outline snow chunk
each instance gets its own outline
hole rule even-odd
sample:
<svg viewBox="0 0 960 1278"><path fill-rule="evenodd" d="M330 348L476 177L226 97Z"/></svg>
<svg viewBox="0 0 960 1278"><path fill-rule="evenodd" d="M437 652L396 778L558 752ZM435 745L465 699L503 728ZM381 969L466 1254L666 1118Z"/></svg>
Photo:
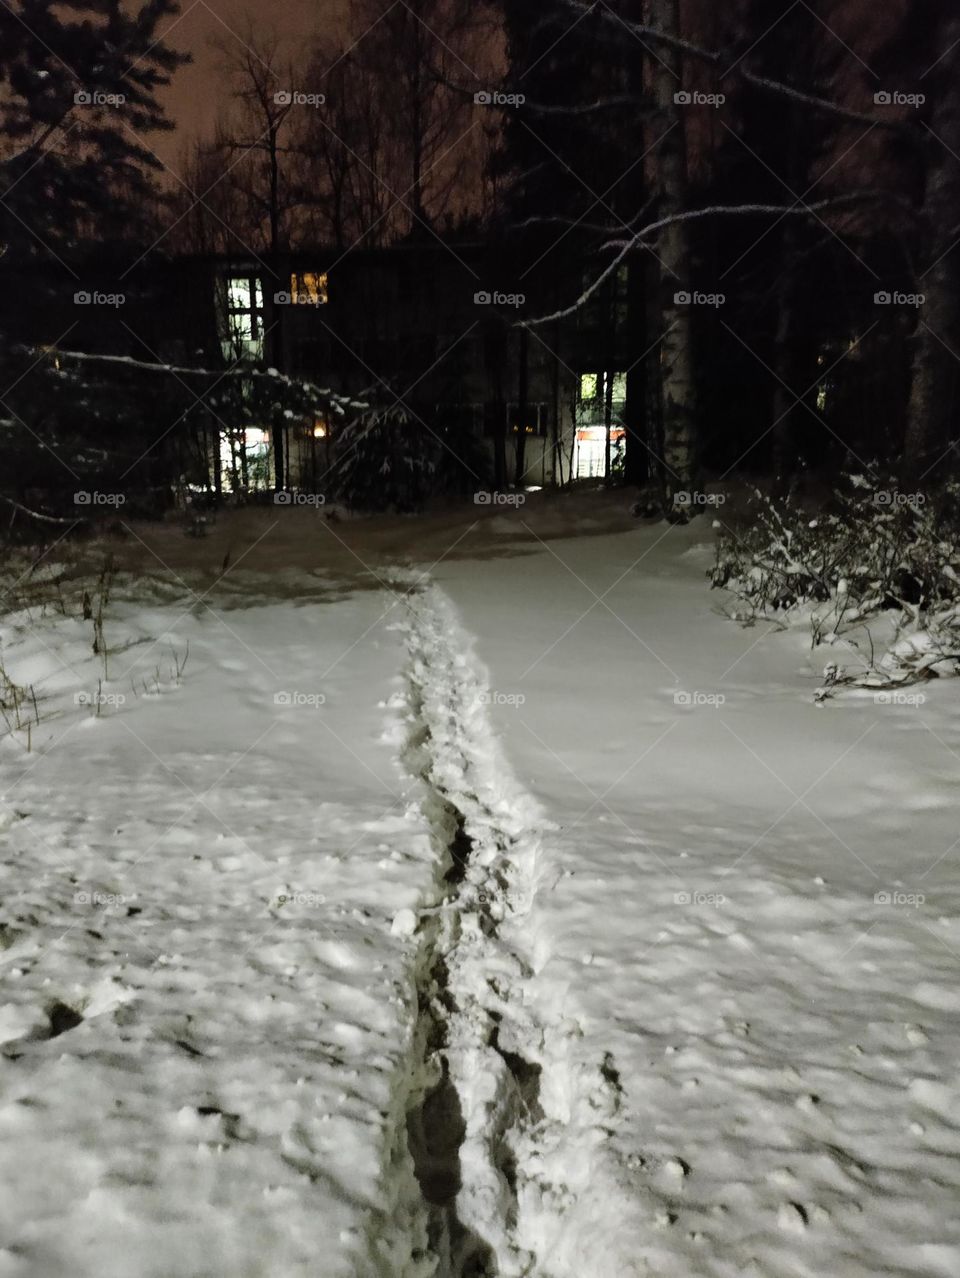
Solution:
<svg viewBox="0 0 960 1278"><path fill-rule="evenodd" d="M416 914L412 909L405 908L398 911L394 916L391 927L391 933L396 936L403 937L412 937L417 929L418 922Z"/></svg>

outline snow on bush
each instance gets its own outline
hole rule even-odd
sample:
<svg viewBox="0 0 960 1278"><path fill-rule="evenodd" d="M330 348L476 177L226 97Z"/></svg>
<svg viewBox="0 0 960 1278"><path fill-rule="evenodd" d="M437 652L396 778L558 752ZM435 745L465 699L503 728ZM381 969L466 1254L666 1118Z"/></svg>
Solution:
<svg viewBox="0 0 960 1278"><path fill-rule="evenodd" d="M808 620L813 646L844 643L857 658L857 670L849 671L834 661L827 665L820 699L840 685L880 687L910 683L960 672L960 485L952 483L930 492L906 492L872 474L849 476L824 509L814 513L789 498L778 501L756 492L747 521L735 529L725 526L718 541L716 562L711 574L713 587L730 590L737 601L727 614L747 626L760 619L786 625L802 616Z"/></svg>
<svg viewBox="0 0 960 1278"><path fill-rule="evenodd" d="M477 440L467 433L449 429L440 422L430 424L398 403L390 407L374 407L340 428L336 443L337 452L332 472L336 495L351 509L365 511L394 511L401 514L419 511L433 495L474 490L485 480L487 467Z"/></svg>

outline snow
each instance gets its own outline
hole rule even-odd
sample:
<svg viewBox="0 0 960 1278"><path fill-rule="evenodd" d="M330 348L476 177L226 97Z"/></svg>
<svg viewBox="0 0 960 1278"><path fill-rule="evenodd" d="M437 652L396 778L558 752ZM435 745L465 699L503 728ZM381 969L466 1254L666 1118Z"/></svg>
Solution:
<svg viewBox="0 0 960 1278"><path fill-rule="evenodd" d="M2 741L0 1051L0 1275L450 1277L478 1258L506 1278L914 1276L940 1278L960 1272L960 1112L956 794L960 739L949 681L927 683L922 703L841 693L816 706L819 665L805 630L741 629L718 614L704 575L712 560L710 524L641 526L593 497L560 504L534 495L522 511L417 522L390 543L376 522L354 521L305 550L329 576L261 571L254 555L213 593L127 581L108 608L109 681L90 649L91 623L58 614L6 617L0 632L7 676L37 686L42 724ZM421 1192L429 1154L434 1174L455 1173L460 1192L440 1206ZM418 1148L418 1123L429 1138L458 1133L454 1151ZM334 583L347 558L376 570Z"/></svg>
<svg viewBox="0 0 960 1278"><path fill-rule="evenodd" d="M570 1043L574 1061L584 1072L605 1058L623 1090L605 1151L611 1181L592 1177L557 1210L534 1200L519 1222L549 1276L642 1272L707 1275L943 1274L960 1272L957 1029L960 923L957 919L956 762L960 743L949 684L930 684L925 705L899 706L845 698L820 710L809 699L818 674L807 634L744 631L715 616L702 578L712 559L701 525L686 529L546 543L538 557L437 570L486 663L490 686L526 697L521 708L490 707L513 769L557 827L544 842L537 902L539 961L524 1002L560 1010L582 1030ZM624 1238L622 1222L631 1203L642 1219ZM675 704L675 692L702 694L699 704ZM558 1172L577 1165L572 1147L558 1159Z"/></svg>
<svg viewBox="0 0 960 1278"><path fill-rule="evenodd" d="M382 1272L402 1272L415 1230L403 1204L403 1175L388 1176L388 1135L403 1109L402 1085L411 1024L409 959L389 928L396 907L415 903L432 873L430 844L389 746L379 744L386 701L394 691L400 652L387 633L357 644L384 609L370 594L335 608L279 603L216 615L182 600L169 607L118 604L106 627L115 675L105 687L127 699L99 716L72 703L76 674L96 693L87 626L60 618L26 630L15 617L4 632L7 673L63 691L49 699L30 754L6 740L3 803L3 1068L0 1077L1 1274L40 1275L316 1274L319 1251L327 1275L370 1272L372 1248L396 1256ZM51 1039L48 1010L57 999L83 1016L77 1026ZM160 662L160 693L133 695L130 684ZM275 694L292 689L325 696L324 704L275 705ZM191 650L181 685L170 679L171 649Z"/></svg>

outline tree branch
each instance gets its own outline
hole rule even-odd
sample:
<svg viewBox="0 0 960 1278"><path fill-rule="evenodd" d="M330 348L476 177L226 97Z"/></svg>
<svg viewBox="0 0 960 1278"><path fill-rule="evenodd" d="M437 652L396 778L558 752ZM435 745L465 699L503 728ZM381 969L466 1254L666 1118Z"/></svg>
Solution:
<svg viewBox="0 0 960 1278"><path fill-rule="evenodd" d="M859 192L804 205L784 206L757 204L747 204L730 206L718 205L678 213L653 221L640 229L626 240L612 240L605 243L601 249L620 249L616 255L573 304L548 315L517 322L514 327L535 327L565 318L582 308L615 272L630 253L640 248L648 247L651 237L668 225L715 216L749 216L753 215L816 216L822 210L877 197L877 192Z"/></svg>
<svg viewBox="0 0 960 1278"><path fill-rule="evenodd" d="M148 362L125 356L58 350L52 352L44 349L43 353L55 354L58 359L73 360L79 362L107 364L154 373L161 373L180 376L204 376L219 379L227 377L266 378L273 382L313 393L340 409L364 410L370 407L368 403L362 402L307 381L291 377L276 370L234 366L226 369L209 369ZM41 353L41 348L23 346L19 348L33 354Z"/></svg>
<svg viewBox="0 0 960 1278"><path fill-rule="evenodd" d="M724 50L711 51L682 38L664 33L641 22L624 18L602 5L598 16L605 24L624 28L639 38L657 43L718 69L721 81L736 75L753 87L776 94L857 123L866 123L899 130L909 127L903 120L877 116L855 111L832 101L794 89L789 85L754 73L736 63L726 71L720 69L730 54ZM594 4L588 9L576 0L562 0L566 7L584 16L598 8Z"/></svg>
<svg viewBox="0 0 960 1278"><path fill-rule="evenodd" d="M0 500L16 510L38 521L58 525L69 525L73 526L79 523L87 522L82 518L78 516L71 518L58 518L34 511L0 492Z"/></svg>

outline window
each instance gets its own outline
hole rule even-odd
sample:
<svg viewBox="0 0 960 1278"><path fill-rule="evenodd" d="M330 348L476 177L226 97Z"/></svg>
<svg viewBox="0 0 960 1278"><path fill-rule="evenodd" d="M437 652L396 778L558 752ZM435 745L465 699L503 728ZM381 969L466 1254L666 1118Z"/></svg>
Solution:
<svg viewBox="0 0 960 1278"><path fill-rule="evenodd" d="M622 405L627 400L627 372L614 372L612 373L584 373L580 375L580 401L585 404L599 403L602 408L612 377L612 403Z"/></svg>
<svg viewBox="0 0 960 1278"><path fill-rule="evenodd" d="M264 328L263 317L264 304L262 282L256 275L233 275L226 279L226 337L224 343L224 354L227 359L243 356L262 357Z"/></svg>
<svg viewBox="0 0 960 1278"><path fill-rule="evenodd" d="M220 433L220 459L223 489L229 492L265 489L269 484L270 462L270 438L267 430L251 427L234 431L225 430Z"/></svg>
<svg viewBox="0 0 960 1278"><path fill-rule="evenodd" d="M484 433L489 437L495 436L499 429L503 429L507 436L523 434L529 437L541 437L546 436L550 420L549 404L541 402L527 403L525 424L521 432L521 420L520 407L517 401L503 404L488 403L485 408L480 405L480 411Z"/></svg>
<svg viewBox="0 0 960 1278"><path fill-rule="evenodd" d="M303 305L322 305L327 303L329 299L328 276L326 272L296 272L291 275L290 284L290 293L295 303Z"/></svg>
<svg viewBox="0 0 960 1278"><path fill-rule="evenodd" d="M543 403L528 403L526 414L526 422L522 433L528 436L542 436L546 434L547 416L547 405ZM511 403L508 407L508 414L509 432L513 434L521 433L520 413L519 404Z"/></svg>

